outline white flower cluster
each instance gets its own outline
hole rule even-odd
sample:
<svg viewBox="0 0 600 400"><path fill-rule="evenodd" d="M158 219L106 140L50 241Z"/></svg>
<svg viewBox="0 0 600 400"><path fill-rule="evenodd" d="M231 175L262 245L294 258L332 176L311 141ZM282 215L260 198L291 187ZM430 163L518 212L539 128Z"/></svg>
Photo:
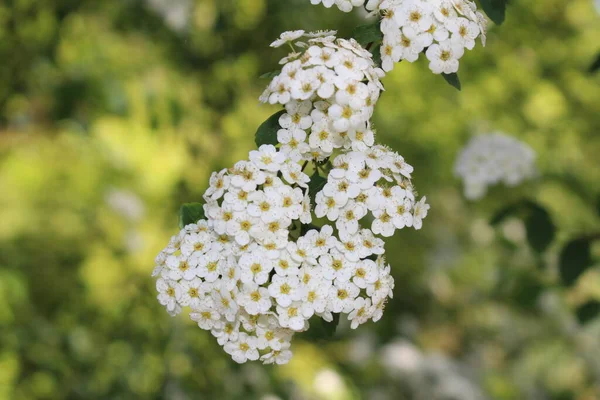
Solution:
<svg viewBox="0 0 600 400"><path fill-rule="evenodd" d="M280 74L275 77L260 98L261 102L278 103L284 105L287 112L280 116L279 123L282 129L278 132L278 140L282 145L284 150L295 160L323 159L330 156L338 148L364 150L374 144L374 135L369 122L373 112L373 108L383 88L380 79L384 75L383 71L375 66L370 53L359 45L355 40L336 39L333 32L311 33L306 34L302 31L284 32L271 46L280 46L293 41L303 36L308 38L308 43L296 42L294 46L305 49L301 52L293 52L281 61L284 65Z"/></svg>
<svg viewBox="0 0 600 400"><path fill-rule="evenodd" d="M413 167L406 163L403 157L379 144L363 152L354 151L337 156L333 161L333 168L329 173L327 182L322 191L317 194L316 199L315 215L320 218L326 216L328 220L335 222L341 238L353 236L359 229L359 223L370 211L373 218L371 226L372 232L387 237L393 236L395 230L412 226L416 229L422 228L422 220L427 214L430 206L425 203L426 197L422 198L419 202L415 202L415 195L410 178Z"/></svg>
<svg viewBox="0 0 600 400"><path fill-rule="evenodd" d="M388 236L406 226L420 228L429 208L424 197L417 203L410 177L413 169L400 155L374 143L369 119L381 88L379 78L384 72L374 67L369 53L355 42L335 38L328 32L306 34L302 31L284 32L272 46L279 46L307 35L308 43L294 43L305 52L288 56L281 74L273 79L261 100L282 104L287 111L279 118L278 145L266 144L249 153L249 158L211 176L209 187L203 196L205 218L183 228L157 257L153 276L157 277L158 300L172 316L188 305L191 309L190 317L203 329L209 330L236 362L261 359L264 363L286 364L291 357L290 344L294 334L308 329L312 316L331 322L336 314L346 314L353 329L370 320L381 319L387 299L393 296L394 281L384 257L384 241L375 235ZM312 225L314 215L328 219L333 224ZM304 171L310 161L313 172L312 179ZM322 169L327 178L317 176ZM314 206L310 195L317 197ZM309 195L311 187L319 189Z"/></svg>
<svg viewBox="0 0 600 400"><path fill-rule="evenodd" d="M473 137L461 152L458 157L455 164L455 174L463 180L464 186L464 193L466 197L473 200L482 198L487 191L487 187L502 182L508 186L516 186L524 181L535 177L537 173L535 163L536 154L528 145L502 133L492 133Z"/></svg>
<svg viewBox="0 0 600 400"><path fill-rule="evenodd" d="M458 72L459 60L464 54L465 49L470 50L474 48L476 40L479 36L485 47L487 19L477 9L475 2L470 0L369 0L364 8L382 17L380 29L383 34L383 41L380 49L381 53L382 67L385 71L392 71L394 63L404 60L411 62L416 61L421 53L425 52L431 71L437 74L443 73L447 74ZM347 3L361 6L365 1L341 1L345 7L338 6L341 10L347 12L351 10ZM310 0L315 5L320 1ZM330 2L322 1L326 5Z"/></svg>

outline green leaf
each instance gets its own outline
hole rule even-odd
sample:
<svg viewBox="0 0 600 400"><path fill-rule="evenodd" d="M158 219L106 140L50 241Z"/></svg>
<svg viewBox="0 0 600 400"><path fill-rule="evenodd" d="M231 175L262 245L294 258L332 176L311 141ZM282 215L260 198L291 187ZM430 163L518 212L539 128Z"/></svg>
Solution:
<svg viewBox="0 0 600 400"><path fill-rule="evenodd" d="M329 322L323 320L323 324L325 333L325 338L332 338L334 335L336 331L337 327L339 323L340 315L339 313L333 313L333 321Z"/></svg>
<svg viewBox="0 0 600 400"><path fill-rule="evenodd" d="M256 132L255 137L255 142L258 147L264 144L268 144L275 145L278 143L277 138L277 131L281 128L279 124L279 117L287 111L285 109L279 111L271 116L264 122L260 125Z"/></svg>
<svg viewBox="0 0 600 400"><path fill-rule="evenodd" d="M199 220L205 217L203 206L201 203L193 202L195 203L186 203L181 206L179 214L179 225L180 229L189 224L195 223Z"/></svg>
<svg viewBox="0 0 600 400"><path fill-rule="evenodd" d="M375 44L377 45L372 46L370 50L369 50L372 54L372 59L376 66L381 67L382 63L381 56L381 43Z"/></svg>
<svg viewBox="0 0 600 400"><path fill-rule="evenodd" d="M556 228L548 212L542 207L534 203L529 202L529 211L525 220L525 224L527 231L527 238L529 243L534 250L539 253L543 253L554 240Z"/></svg>
<svg viewBox="0 0 600 400"><path fill-rule="evenodd" d="M300 228L301 235L305 235L308 231L313 230L321 231L319 230L322 228L313 224L301 224L301 230Z"/></svg>
<svg viewBox="0 0 600 400"><path fill-rule="evenodd" d="M258 78L263 79L271 79L277 76L281 73L281 69L280 69L278 70L277 70L265 73L259 76L261 77Z"/></svg>
<svg viewBox="0 0 600 400"><path fill-rule="evenodd" d="M383 38L383 34L380 28L380 21L378 21L373 23L359 26L355 28L352 33L352 36L360 45L365 46L370 43L381 41Z"/></svg>
<svg viewBox="0 0 600 400"><path fill-rule="evenodd" d="M500 25L504 22L505 18L505 13L508 0L480 0L481 6L484 11L487 15L495 24Z"/></svg>
<svg viewBox="0 0 600 400"><path fill-rule="evenodd" d="M505 219L516 214L519 208L520 204L516 203L517 204L512 204L503 208L494 215L490 221L491 226L496 226L503 222Z"/></svg>
<svg viewBox="0 0 600 400"><path fill-rule="evenodd" d="M565 286L572 286L582 274L593 264L591 254L590 238L579 238L571 241L562 249L559 258L559 271L561 280Z"/></svg>
<svg viewBox="0 0 600 400"><path fill-rule="evenodd" d="M543 253L555 238L556 229L550 215L543 207L532 201L528 200L523 200L505 207L495 214L490 221L491 225L495 226L501 223L507 218L511 216L522 218L525 224L528 243L537 253Z"/></svg>
<svg viewBox="0 0 600 400"><path fill-rule="evenodd" d="M584 324L600 316L600 302L596 300L590 300L577 308L575 312L577 318L580 324Z"/></svg>
<svg viewBox="0 0 600 400"><path fill-rule="evenodd" d="M448 83L452 86L456 88L457 90L461 91L461 84L457 73L446 74L442 73L442 76L446 81Z"/></svg>
<svg viewBox="0 0 600 400"><path fill-rule="evenodd" d="M317 170L310 178L310 181L308 185L311 204L314 205L315 203L316 194L324 187L327 182L327 179L319 175Z"/></svg>

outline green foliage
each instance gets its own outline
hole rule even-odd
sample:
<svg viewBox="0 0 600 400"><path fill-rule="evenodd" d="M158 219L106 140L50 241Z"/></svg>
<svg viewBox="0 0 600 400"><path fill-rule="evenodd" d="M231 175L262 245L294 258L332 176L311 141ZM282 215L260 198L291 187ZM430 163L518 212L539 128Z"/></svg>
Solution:
<svg viewBox="0 0 600 400"><path fill-rule="evenodd" d="M585 237L572 240L565 245L562 250L559 257L559 272L562 283L566 286L572 286L577 280L592 264L590 239Z"/></svg>
<svg viewBox="0 0 600 400"><path fill-rule="evenodd" d="M260 76L259 78L262 79L269 79L269 80L277 76L281 73L281 69L279 69L277 70L268 72L261 75Z"/></svg>
<svg viewBox="0 0 600 400"><path fill-rule="evenodd" d="M280 128L279 121L280 116L284 114L286 110L281 110L271 116L264 122L260 125L256 132L255 137L255 142L258 147L262 145L267 144L275 145L278 143L277 138L277 133Z"/></svg>
<svg viewBox="0 0 600 400"><path fill-rule="evenodd" d="M455 88L460 91L461 89L461 85L459 77L457 73L452 73L448 74L442 73L442 77L446 80L446 82Z"/></svg>
<svg viewBox="0 0 600 400"><path fill-rule="evenodd" d="M236 365L215 341L184 314L172 319L157 302L152 271L154 257L176 231L173 210L191 199L201 199L212 171L230 167L255 147L253 132L273 111L256 101L268 81L257 79L261 72L274 70L286 50L267 47L285 29L336 29L346 38L361 21L361 12L346 14L302 1L243 1L197 0L176 2L189 4L181 30L152 6L170 1L13 0L0 5L0 252L0 399L158 399L169 398L261 399L267 396L339 399L373 397L373 387L382 398L436 399L440 387L429 376L410 387L412 377L384 366L389 344L410 341L426 360L439 359L478 371L477 378L445 376L475 385L480 397L500 400L538 398L600 398L595 371L587 359L600 359L593 349L582 355L579 339L594 334L599 317L592 317L598 290L595 271L586 270L586 280L556 292L543 286L554 278L552 269L535 269L537 262L520 246L520 237L497 232L513 249L491 239L483 221L502 203L523 193L544 205L555 225L558 239L571 241L571 232L598 232L593 202L576 194L575 182L588 193L600 193L600 170L597 165L600 94L595 76L586 71L598 51L597 16L590 0L539 2L512 0L504 29L490 29L487 47L478 46L461 58L461 71L468 73L469 87L454 96L440 95L441 80L427 69L426 60L399 64L383 80L387 90L378 102L373 121L379 141L399 151L415 169L415 184L433 205L422 231L404 230L386 240L386 251L397 286L381 320L351 331L343 320L330 341L318 322L294 341L292 362L286 366ZM477 203L464 201L451 170L456 155L470 134L501 130L529 143L537 151L540 182L504 190ZM315 378L324 370L337 373L350 396L316 392ZM572 335L572 314L536 306L548 290L561 301L577 300L564 308L586 322ZM142 211L122 209L107 201L107 193L116 189L130 193L142 204ZM552 245L542 259L554 260L561 250ZM377 42L369 50L378 55Z"/></svg>
<svg viewBox="0 0 600 400"><path fill-rule="evenodd" d="M351 36L358 41L357 42L363 46L366 46L371 43L371 44L380 42L383 38L383 34L380 28L381 23L378 19L378 21L372 23L359 26L354 29Z"/></svg>
<svg viewBox="0 0 600 400"><path fill-rule="evenodd" d="M597 318L600 314L600 301L595 300L591 300L579 306L576 310L576 316L580 324L585 324Z"/></svg>
<svg viewBox="0 0 600 400"><path fill-rule="evenodd" d="M498 225L507 218L512 216L522 218L525 224L528 243L537 253L543 253L553 241L556 234L556 228L548 211L543 207L532 201L526 199L505 207L496 213L489 222L493 225Z"/></svg>
<svg viewBox="0 0 600 400"><path fill-rule="evenodd" d="M201 219L205 217L203 206L201 203L193 202L195 203L186 203L181 205L179 213L179 225L180 229L189 224L196 223Z"/></svg>
<svg viewBox="0 0 600 400"><path fill-rule="evenodd" d="M310 181L308 187L311 204L314 205L315 203L316 194L324 187L327 182L326 178L319 175L318 171L315 171L313 175L310 177Z"/></svg>
<svg viewBox="0 0 600 400"><path fill-rule="evenodd" d="M498 25L502 24L505 19L506 7L508 3L508 0L480 0L481 6L485 12L492 21Z"/></svg>

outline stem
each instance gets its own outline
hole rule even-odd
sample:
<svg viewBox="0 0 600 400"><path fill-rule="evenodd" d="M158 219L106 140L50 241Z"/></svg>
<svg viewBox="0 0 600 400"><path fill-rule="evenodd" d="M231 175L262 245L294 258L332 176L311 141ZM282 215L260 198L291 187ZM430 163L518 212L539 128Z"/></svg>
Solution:
<svg viewBox="0 0 600 400"><path fill-rule="evenodd" d="M308 162L310 161L306 160L303 165L301 171L305 171L304 170L308 164Z"/></svg>
<svg viewBox="0 0 600 400"><path fill-rule="evenodd" d="M368 51L369 51L372 46L374 43L375 42L370 42L366 45L365 49Z"/></svg>

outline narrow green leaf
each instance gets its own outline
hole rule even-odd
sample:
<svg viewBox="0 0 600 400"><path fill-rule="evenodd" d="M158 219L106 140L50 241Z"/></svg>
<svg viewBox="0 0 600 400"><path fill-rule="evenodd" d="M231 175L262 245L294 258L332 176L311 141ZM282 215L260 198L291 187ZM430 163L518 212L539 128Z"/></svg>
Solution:
<svg viewBox="0 0 600 400"><path fill-rule="evenodd" d="M446 81L448 83L452 86L456 88L457 90L461 91L461 84L457 73L446 74L442 73L442 76Z"/></svg>
<svg viewBox="0 0 600 400"><path fill-rule="evenodd" d="M279 124L279 117L287 111L281 110L271 116L264 122L260 125L256 132L255 137L255 142L258 147L264 144L270 144L275 145L278 143L277 138L277 131L281 128Z"/></svg>
<svg viewBox="0 0 600 400"><path fill-rule="evenodd" d="M263 74L258 78L263 79L271 79L277 76L281 73L281 69L273 71L271 71Z"/></svg>
<svg viewBox="0 0 600 400"><path fill-rule="evenodd" d="M495 24L500 25L504 22L505 18L505 13L508 0L480 0L481 6L484 11L487 15Z"/></svg>
<svg viewBox="0 0 600 400"><path fill-rule="evenodd" d="M319 175L316 170L315 173L310 177L310 181L308 185L309 189L309 194L312 206L315 202L316 194L324 187L327 182L327 179Z"/></svg>
<svg viewBox="0 0 600 400"><path fill-rule="evenodd" d="M591 254L590 238L579 238L571 241L562 249L559 258L559 271L561 280L565 286L572 286L582 274L593 264Z"/></svg>
<svg viewBox="0 0 600 400"><path fill-rule="evenodd" d="M380 41L384 38L380 28L380 21L378 21L373 23L359 26L353 29L352 36L360 45L365 46L369 43L372 43Z"/></svg>
<svg viewBox="0 0 600 400"><path fill-rule="evenodd" d="M596 300L590 300L577 308L575 312L577 318L580 324L584 324L600 316L600 302Z"/></svg>
<svg viewBox="0 0 600 400"><path fill-rule="evenodd" d="M539 253L543 253L554 239L556 229L552 220L548 212L543 207L531 202L527 205L529 206L529 211L525 221L527 232L527 238L529 243L534 250Z"/></svg>
<svg viewBox="0 0 600 400"><path fill-rule="evenodd" d="M205 217L203 206L201 203L193 202L195 203L186 203L181 206L179 214L179 225L180 229L189 224L195 223L199 220Z"/></svg>

